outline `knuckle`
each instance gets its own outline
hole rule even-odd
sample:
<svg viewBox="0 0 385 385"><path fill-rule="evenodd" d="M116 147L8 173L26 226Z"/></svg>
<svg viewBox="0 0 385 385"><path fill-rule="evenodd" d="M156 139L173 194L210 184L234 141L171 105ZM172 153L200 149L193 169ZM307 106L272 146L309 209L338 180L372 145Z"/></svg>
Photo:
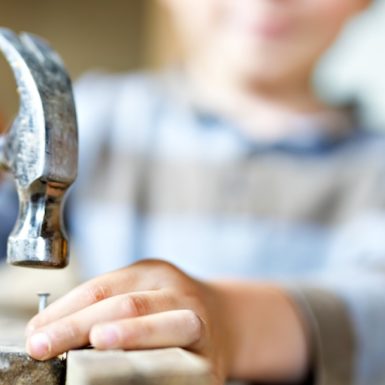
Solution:
<svg viewBox="0 0 385 385"><path fill-rule="evenodd" d="M91 283L85 287L85 291L87 298L88 299L90 303L96 303L101 301L111 296L111 289L106 285L94 283Z"/></svg>
<svg viewBox="0 0 385 385"><path fill-rule="evenodd" d="M60 326L60 328L56 328L54 332L53 331L52 336L57 342L64 341L77 341L79 338L80 330L76 323L68 320L69 321L63 322Z"/></svg>
<svg viewBox="0 0 385 385"><path fill-rule="evenodd" d="M126 295L123 299L122 303L124 316L125 315L131 317L136 317L148 314L150 309L149 303L148 303L147 299L142 296L136 295Z"/></svg>
<svg viewBox="0 0 385 385"><path fill-rule="evenodd" d="M181 300L180 299L180 294L177 290L169 289L165 289L159 290L156 303L158 306L158 308L163 310L176 309L182 307L182 305L180 305Z"/></svg>
<svg viewBox="0 0 385 385"><path fill-rule="evenodd" d="M134 326L127 327L123 334L124 345L129 345L129 349L134 349L142 347L144 342L151 338L154 331L153 326L147 323L142 323Z"/></svg>
<svg viewBox="0 0 385 385"><path fill-rule="evenodd" d="M150 323L143 322L140 326L141 327L133 328L132 332L133 340L137 342L144 340L153 335L155 330L154 326Z"/></svg>
<svg viewBox="0 0 385 385"><path fill-rule="evenodd" d="M75 339L80 333L79 334L79 329L75 322L69 322L64 325L63 329L66 335L71 339Z"/></svg>
<svg viewBox="0 0 385 385"><path fill-rule="evenodd" d="M149 267L151 267L157 271L163 271L161 270L167 271L174 272L178 271L177 267L169 261L161 259L148 259L143 261L143 263Z"/></svg>

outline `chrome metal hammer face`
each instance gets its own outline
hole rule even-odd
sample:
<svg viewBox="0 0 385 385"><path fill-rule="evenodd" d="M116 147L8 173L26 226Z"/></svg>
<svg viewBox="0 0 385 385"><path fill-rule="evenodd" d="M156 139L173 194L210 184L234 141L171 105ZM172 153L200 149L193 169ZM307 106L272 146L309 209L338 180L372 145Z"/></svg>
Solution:
<svg viewBox="0 0 385 385"><path fill-rule="evenodd" d="M71 82L60 58L43 40L33 35L24 33L19 36L7 29L0 28L0 48L13 70L20 98L20 105L18 114L5 136L0 136L0 166L11 173L14 177L19 198L19 215L13 231L8 240L7 253L8 262L14 265L43 268L64 268L68 262L68 243L62 223L62 202L66 191L75 180L77 173L78 147L77 122Z"/></svg>

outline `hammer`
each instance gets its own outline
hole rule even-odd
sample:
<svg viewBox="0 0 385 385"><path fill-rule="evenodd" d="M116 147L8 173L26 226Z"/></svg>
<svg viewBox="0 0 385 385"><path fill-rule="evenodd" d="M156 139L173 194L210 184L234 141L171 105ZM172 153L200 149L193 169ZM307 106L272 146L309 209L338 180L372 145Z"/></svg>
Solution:
<svg viewBox="0 0 385 385"><path fill-rule="evenodd" d="M19 213L16 223L7 243L7 262L14 265L41 268L64 268L68 263L68 241L63 224L63 199L66 192L76 178L78 157L78 139L76 114L71 82L61 59L44 40L29 33L16 34L8 29L0 28L0 49L13 70L20 99L19 111L7 133L0 137L0 167L10 173L14 178L19 200Z"/></svg>

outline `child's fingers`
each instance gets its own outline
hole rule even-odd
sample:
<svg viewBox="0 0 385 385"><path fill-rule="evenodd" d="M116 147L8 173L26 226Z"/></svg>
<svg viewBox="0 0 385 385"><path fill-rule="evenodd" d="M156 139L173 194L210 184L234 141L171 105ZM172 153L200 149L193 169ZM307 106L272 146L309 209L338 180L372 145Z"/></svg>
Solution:
<svg viewBox="0 0 385 385"><path fill-rule="evenodd" d="M135 288L139 279L134 267L132 267L107 274L92 280L72 290L67 294L47 307L43 312L37 315L28 323L26 331L27 336L35 330L51 322L58 320L71 314L103 300L116 295L131 291L136 291Z"/></svg>
<svg viewBox="0 0 385 385"><path fill-rule="evenodd" d="M190 347L200 342L204 333L204 325L201 319L194 311L184 309L164 312L131 319L122 320L111 323L97 325L92 328L90 336L91 343L98 349L141 349L171 347Z"/></svg>
<svg viewBox="0 0 385 385"><path fill-rule="evenodd" d="M177 308L176 300L164 290L156 290L158 291L139 292L115 296L81 310L71 315L49 324L30 335L27 341L27 352L34 358L40 360L44 360L55 356L68 350L80 347L89 343L89 333L94 324L126 318L139 317L145 315Z"/></svg>

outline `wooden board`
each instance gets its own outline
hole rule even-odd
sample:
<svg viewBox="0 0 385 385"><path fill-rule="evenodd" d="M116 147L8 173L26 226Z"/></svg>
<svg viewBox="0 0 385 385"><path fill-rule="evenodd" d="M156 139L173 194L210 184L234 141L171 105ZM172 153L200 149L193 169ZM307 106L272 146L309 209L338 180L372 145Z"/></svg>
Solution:
<svg viewBox="0 0 385 385"><path fill-rule="evenodd" d="M67 358L67 385L181 385L211 385L210 368L207 362L199 357L182 349L174 348L169 349L164 349L126 352L120 351L110 351L82 350L69 352Z"/></svg>

